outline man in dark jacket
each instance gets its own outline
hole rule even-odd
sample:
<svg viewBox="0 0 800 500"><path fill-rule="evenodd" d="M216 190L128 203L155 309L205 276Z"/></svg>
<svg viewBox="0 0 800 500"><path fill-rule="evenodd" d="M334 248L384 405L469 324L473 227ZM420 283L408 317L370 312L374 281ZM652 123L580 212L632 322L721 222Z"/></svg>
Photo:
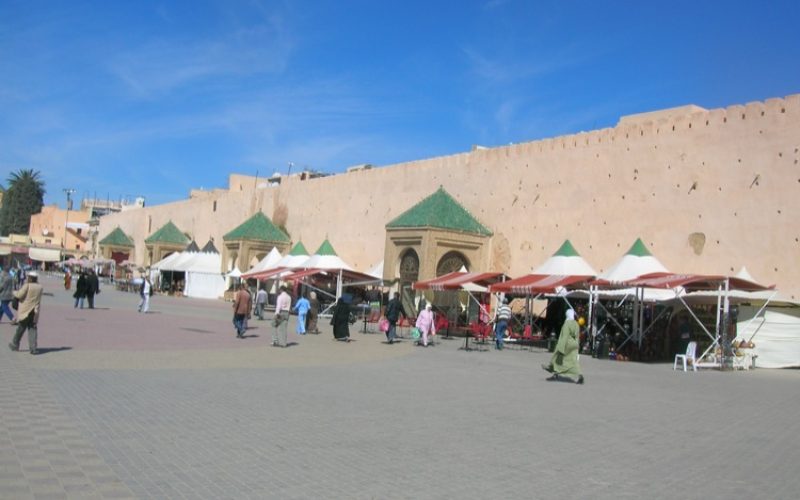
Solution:
<svg viewBox="0 0 800 500"><path fill-rule="evenodd" d="M88 273L87 282L86 296L88 301L88 305L89 309L94 309L94 295L100 293L99 282L98 278L95 272L90 269Z"/></svg>
<svg viewBox="0 0 800 500"><path fill-rule="evenodd" d="M391 300L387 303L385 316L389 323L389 328L386 333L389 344L393 344L396 336L396 326L401 314L403 317L407 317L407 315L400 300L398 292L394 292Z"/></svg>

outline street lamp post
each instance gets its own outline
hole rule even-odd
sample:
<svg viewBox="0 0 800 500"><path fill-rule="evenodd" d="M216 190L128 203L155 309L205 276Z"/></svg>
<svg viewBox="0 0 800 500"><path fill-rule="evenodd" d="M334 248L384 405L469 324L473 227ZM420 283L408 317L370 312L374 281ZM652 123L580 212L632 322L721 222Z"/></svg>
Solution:
<svg viewBox="0 0 800 500"><path fill-rule="evenodd" d="M75 191L75 189L69 188L64 188L63 191L66 195L67 199L66 211L64 233L64 238L62 243L63 251L63 259L61 260L66 260L67 244L67 231L69 212L71 205L71 196Z"/></svg>

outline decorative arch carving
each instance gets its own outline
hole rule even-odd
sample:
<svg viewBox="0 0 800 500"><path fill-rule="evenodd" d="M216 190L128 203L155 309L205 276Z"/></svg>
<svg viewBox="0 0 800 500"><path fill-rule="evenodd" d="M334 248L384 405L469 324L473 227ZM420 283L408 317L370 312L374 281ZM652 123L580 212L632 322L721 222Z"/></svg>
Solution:
<svg viewBox="0 0 800 500"><path fill-rule="evenodd" d="M413 249L407 249L401 254L399 270L400 281L406 283L411 283L419 280L420 262L417 252Z"/></svg>
<svg viewBox="0 0 800 500"><path fill-rule="evenodd" d="M451 251L442 256L442 257L437 264L436 271L436 277L441 276L453 272L459 271L463 267L469 269L470 265L468 260L461 252L455 251Z"/></svg>

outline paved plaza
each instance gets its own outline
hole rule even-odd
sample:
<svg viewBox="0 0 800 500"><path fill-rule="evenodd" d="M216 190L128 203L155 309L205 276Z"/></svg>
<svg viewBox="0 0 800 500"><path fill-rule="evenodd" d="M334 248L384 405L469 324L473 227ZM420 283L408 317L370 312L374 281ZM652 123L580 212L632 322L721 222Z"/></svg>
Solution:
<svg viewBox="0 0 800 500"><path fill-rule="evenodd" d="M669 365L603 361L582 357L586 386L546 381L540 364L550 359L546 351L462 351L463 339L444 340L426 349L403 342L388 346L382 334L361 333L361 323L352 327L354 343L335 342L325 322L322 335L290 336L290 348L271 348L270 321L251 320L246 339L235 339L229 303L154 295L151 314L136 313L138 295L105 288L97 298L97 310L73 309L69 293L55 279L44 277L46 295L39 330L41 355L31 357L24 337L19 354L0 349L0 499L51 498L210 498L341 499L680 498L796 498L800 487L798 468L800 372L796 370L678 373ZM11 338L13 329L5 320L0 326L4 346Z"/></svg>

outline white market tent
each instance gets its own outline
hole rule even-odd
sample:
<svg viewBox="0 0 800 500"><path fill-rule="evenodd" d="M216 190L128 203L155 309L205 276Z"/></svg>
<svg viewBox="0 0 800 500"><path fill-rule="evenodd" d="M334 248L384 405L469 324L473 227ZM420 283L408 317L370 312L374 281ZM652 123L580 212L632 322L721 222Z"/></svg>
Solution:
<svg viewBox="0 0 800 500"><path fill-rule="evenodd" d="M184 273L185 277L183 294L188 297L203 298L217 298L223 296L225 289L225 276L220 272L221 266L221 257L219 253L211 252L184 251L173 253L151 266L151 279L154 279L156 274L169 272L173 273L178 272Z"/></svg>
<svg viewBox="0 0 800 500"><path fill-rule="evenodd" d="M302 269L339 270L344 270L353 271L352 267L337 255L330 242L326 239L314 254L307 259L298 267Z"/></svg>
<svg viewBox="0 0 800 500"><path fill-rule="evenodd" d="M341 297L343 288L347 286L373 284L380 283L380 279L354 270L353 268L337 255L327 238L320 246L313 256L308 258L298 266L294 268L294 272L287 275L282 274L281 278L288 281L293 280L299 280L319 274L336 276L336 292L335 296L337 300ZM317 289L317 291L329 295L325 290ZM349 283L344 283L346 278Z"/></svg>
<svg viewBox="0 0 800 500"><path fill-rule="evenodd" d="M302 266L309 258L308 252L302 242L298 242L290 251L287 255L282 258L274 265L273 269L283 268L288 269L295 269L302 268Z"/></svg>
<svg viewBox="0 0 800 500"><path fill-rule="evenodd" d="M537 275L585 276L597 276L597 273L588 262L579 255L569 240L565 240L561 247L554 254L538 267L533 270L532 274Z"/></svg>
<svg viewBox="0 0 800 500"><path fill-rule="evenodd" d="M384 261L382 260L371 268L367 273L369 275L382 280L384 271Z"/></svg>
<svg viewBox="0 0 800 500"><path fill-rule="evenodd" d="M740 304L737 327L738 339L752 341L755 345L753 352L756 357L756 366L766 368L779 368L800 367L800 303L776 302L765 308L755 304Z"/></svg>
<svg viewBox="0 0 800 500"><path fill-rule="evenodd" d="M175 270L185 272L185 276L184 295L189 297L204 298L217 298L223 295L226 287L224 276L220 271L221 267L221 256L217 253L213 253L199 252L192 255L187 259L180 262L175 265Z"/></svg>
<svg viewBox="0 0 800 500"><path fill-rule="evenodd" d="M242 274L242 277L247 278L251 275L267 270L272 269L282 258L282 257L276 247L273 247L271 251L254 266Z"/></svg>

